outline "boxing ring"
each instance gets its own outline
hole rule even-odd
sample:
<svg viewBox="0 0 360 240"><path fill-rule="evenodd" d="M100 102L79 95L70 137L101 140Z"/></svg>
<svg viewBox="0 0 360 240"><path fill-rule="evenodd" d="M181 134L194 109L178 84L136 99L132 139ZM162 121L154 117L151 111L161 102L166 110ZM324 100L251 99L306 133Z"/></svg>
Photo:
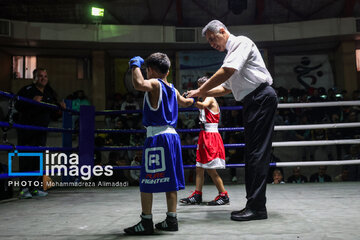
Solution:
<svg viewBox="0 0 360 240"><path fill-rule="evenodd" d="M215 239L223 237L236 239L359 239L360 205L360 182L345 182L267 185L267 204L269 219L261 221L238 222L230 221L230 212L242 208L246 202L244 184L228 184L224 183L230 197L230 205L218 206L190 205L178 205L179 232L158 232L154 235L143 237L155 239ZM22 200L16 198L0 201L0 239L112 239L135 238L123 234L123 229L137 222L141 211L139 188L135 186L122 186L118 187L61 187L50 189L47 197ZM113 133L122 134L145 133L145 130L95 129L95 116L108 115L118 115L126 113L138 113L139 111L97 111L91 106L82 106L79 113L67 108L63 114L63 128L46 128L16 124L11 119L7 122L0 122L0 126L6 128L18 128L63 133L62 147L42 147L19 146L8 143L0 145L0 151L26 151L75 152L79 154L79 165L94 165L94 151L126 151L141 150L142 146L122 147L111 146L101 147L94 147L94 135L101 133ZM316 141L273 142L273 147L277 148L288 147L360 144L360 139L337 139L339 140ZM346 160L338 159L331 161L281 162L269 164L273 166L280 167L333 165L337 166L359 164L360 159ZM350 123L275 126L275 131L284 131L308 129L339 128L358 128L360 123ZM346 101L346 102L279 104L279 108L293 108L339 106L360 106L360 101ZM164 194L154 194L153 209L154 222L162 221L166 210L166 202ZM0 91L1 96L40 105L58 110L57 106L39 103ZM203 191L204 201L210 201L217 193L214 185L205 185ZM80 127L78 131L71 127L71 115L79 115ZM194 186L186 186L186 189L178 192L178 199L188 196ZM71 136L75 133L79 134L79 143L77 147L72 146ZM119 166L113 168L120 170L137 170L139 166ZM244 142L234 144L225 144L226 148L244 148ZM179 134L200 131L200 129L177 129ZM243 131L243 128L230 128L219 128L219 132L230 131ZM243 168L245 164L227 164L227 168ZM0 179L11 179L15 177L0 173ZM222 107L221 110L241 110L237 107ZM182 149L194 149L197 145L184 145ZM196 165L184 165L186 169L193 169ZM181 111L197 111L197 109L181 109Z"/></svg>

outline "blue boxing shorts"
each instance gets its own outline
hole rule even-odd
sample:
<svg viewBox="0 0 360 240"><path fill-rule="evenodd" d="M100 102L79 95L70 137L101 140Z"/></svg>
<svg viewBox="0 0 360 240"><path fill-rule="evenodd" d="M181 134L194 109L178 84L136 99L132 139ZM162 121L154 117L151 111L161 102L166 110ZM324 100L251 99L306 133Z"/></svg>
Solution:
<svg viewBox="0 0 360 240"><path fill-rule="evenodd" d="M176 133L163 133L155 136L147 137L145 143L142 160L140 179L140 191L148 193L164 192L177 191L185 188L183 165L181 147L181 143L179 135Z"/></svg>

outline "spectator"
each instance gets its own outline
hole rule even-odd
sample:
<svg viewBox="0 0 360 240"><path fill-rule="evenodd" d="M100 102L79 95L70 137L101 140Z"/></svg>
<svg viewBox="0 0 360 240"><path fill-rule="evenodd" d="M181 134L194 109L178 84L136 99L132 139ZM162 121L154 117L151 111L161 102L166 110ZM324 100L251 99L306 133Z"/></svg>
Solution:
<svg viewBox="0 0 360 240"><path fill-rule="evenodd" d="M131 183L131 185L139 185L140 170L130 170L130 176L132 180ZM142 155L142 151L140 150L141 151L136 151L136 152L132 161L131 162L131 166L140 166L141 164Z"/></svg>
<svg viewBox="0 0 360 240"><path fill-rule="evenodd" d="M325 161L329 159L328 155L329 149L326 147L328 146L314 146L316 147L311 147L309 148L310 154L310 159L312 162L315 158L316 161ZM311 133L312 140L315 141L328 140L327 131L327 129L314 129L310 131ZM332 155L330 154L329 154L330 156Z"/></svg>
<svg viewBox="0 0 360 240"><path fill-rule="evenodd" d="M338 182L343 181L341 182L347 181L351 181L349 177L349 170L347 166L343 166L341 173L335 177L335 181Z"/></svg>
<svg viewBox="0 0 360 240"><path fill-rule="evenodd" d="M66 107L64 102L58 102L56 93L49 85L47 71L43 68L38 68L33 71L34 77L34 82L31 84L21 88L17 95L39 102L44 102L58 105L65 109ZM44 127L48 127L51 119L56 119L61 116L61 111L55 111L49 108L20 101L18 101L15 106L19 114L19 122L20 124ZM21 129L17 129L18 137L18 145L23 146L45 146L47 138L47 131L38 131ZM24 172L39 171L39 161L37 157L26 157L26 160L19 158L19 168L20 172ZM21 189L20 194L20 198L32 198L33 195L38 196L46 196L48 193L30 186ZM36 181L37 177L24 177L23 181Z"/></svg>
<svg viewBox="0 0 360 240"><path fill-rule="evenodd" d="M79 90L73 93L74 98L72 101L72 109L79 112L80 110L80 106L83 105L91 105L86 96L83 90ZM79 115L73 115L72 118L72 124L73 128L78 129L79 129Z"/></svg>
<svg viewBox="0 0 360 240"><path fill-rule="evenodd" d="M122 134L120 133L110 133L109 136L113 145L120 146L129 146L130 139L130 135L127 133ZM125 129L125 125L122 119L118 118L117 117L115 125L115 129L119 130L124 129Z"/></svg>
<svg viewBox="0 0 360 240"><path fill-rule="evenodd" d="M130 176L130 171L128 170L118 169L114 169L114 174L111 176L106 178L107 181L114 182L129 182L133 179ZM108 158L109 160L107 165L110 165L115 167L120 166L129 166L130 163L129 162L126 158L120 158L119 152L111 151L109 154Z"/></svg>
<svg viewBox="0 0 360 240"><path fill-rule="evenodd" d="M360 146L356 144L350 146L350 150L349 153L344 156L344 159L347 160L355 160L360 159ZM349 180L353 181L360 180L360 165L348 165L347 168L349 171Z"/></svg>
<svg viewBox="0 0 360 240"><path fill-rule="evenodd" d="M295 167L293 170L293 175L290 176L287 181L289 183L304 183L308 182L307 178L305 176L301 175L300 167Z"/></svg>
<svg viewBox="0 0 360 240"><path fill-rule="evenodd" d="M140 109L139 105L135 100L134 96L132 93L128 93L126 96L126 100L122 103L121 107L121 111L130 110L138 110ZM124 123L125 123L127 129L135 128L141 121L139 121L139 113L130 113L126 114L121 115L126 119Z"/></svg>
<svg viewBox="0 0 360 240"><path fill-rule="evenodd" d="M310 130L306 129L308 130L297 130L293 131L294 136L296 141L307 141L311 139ZM301 154L302 156L302 160L304 161L308 160L313 159L312 147L308 146L302 146L304 147L300 147ZM304 125L309 124L308 117L305 113L304 115L302 115L299 122L297 123L300 125Z"/></svg>
<svg viewBox="0 0 360 240"><path fill-rule="evenodd" d="M355 100L360 100L360 90L354 90L352 93L352 100L357 101Z"/></svg>
<svg viewBox="0 0 360 240"><path fill-rule="evenodd" d="M317 182L321 183L326 182L332 182L332 181L330 176L326 174L327 167L325 166L321 166L318 168L318 172L311 175L310 180L310 182Z"/></svg>
<svg viewBox="0 0 360 240"><path fill-rule="evenodd" d="M282 171L280 169L276 169L273 171L272 178L273 176L273 180L272 184L284 184Z"/></svg>
<svg viewBox="0 0 360 240"><path fill-rule="evenodd" d="M231 164L235 164L244 163L244 152L243 148L232 148L226 150L226 158L228 159L228 163ZM229 140L228 139L229 144L236 144L240 143L244 141L242 136L238 133L239 134L234 134L230 135ZM236 183L238 179L237 178L236 169L238 168L230 168L230 172L231 180L232 182Z"/></svg>
<svg viewBox="0 0 360 240"><path fill-rule="evenodd" d="M274 170L276 170L277 169L281 171L282 176L284 175L283 170L281 167L270 166L269 169L268 177L267 182L268 183L272 183L273 181L273 174ZM271 154L270 163L276 163L281 162L279 158L278 157L274 155L274 147L272 147Z"/></svg>
<svg viewBox="0 0 360 240"><path fill-rule="evenodd" d="M94 153L94 164L97 165L101 165L102 159L103 159L102 156L102 152L98 150L95 150ZM104 146L105 144L105 138L104 138L100 136L96 136L94 140L94 144L96 148L100 148Z"/></svg>
<svg viewBox="0 0 360 240"><path fill-rule="evenodd" d="M122 99L122 95L118 93L115 93L114 96L108 98L107 100L106 109L115 110L121 110L121 105L123 101ZM106 115L105 118L106 127L111 129L114 128L114 121L116 126L116 119L120 118L115 116L117 115Z"/></svg>
<svg viewBox="0 0 360 240"><path fill-rule="evenodd" d="M342 129L334 128L330 128L332 129L328 129L328 136L329 140L343 139L343 133ZM336 124L337 124L340 122L340 118L339 113L335 113L335 112L331 114L330 119L331 123ZM337 145L335 146L336 150L336 157L337 159L341 159L342 157L342 147L341 145Z"/></svg>

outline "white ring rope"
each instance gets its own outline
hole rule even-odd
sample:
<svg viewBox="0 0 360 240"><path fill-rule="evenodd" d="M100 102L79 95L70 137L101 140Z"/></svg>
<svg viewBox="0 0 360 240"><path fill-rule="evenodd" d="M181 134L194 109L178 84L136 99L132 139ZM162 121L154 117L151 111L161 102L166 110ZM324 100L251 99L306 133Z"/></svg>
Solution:
<svg viewBox="0 0 360 240"><path fill-rule="evenodd" d="M347 139L345 140L329 140L309 141L297 141L277 142L273 142L272 145L274 147L280 147L299 146L314 146L333 145L352 144L360 144L360 139Z"/></svg>
<svg viewBox="0 0 360 240"><path fill-rule="evenodd" d="M315 129L336 128L345 128L360 127L360 122L356 122L352 123L345 123L327 124L316 124L298 125L283 125L275 126L274 130L276 131L291 130L296 130Z"/></svg>
<svg viewBox="0 0 360 240"><path fill-rule="evenodd" d="M273 142L271 146L275 147L305 146L318 146L331 145L354 144L360 144L360 139L345 139L341 140L331 140L309 141L299 141L277 142ZM343 123L321 124L294 125L287 125L275 126L274 129L276 131L295 130L318 129L326 129L347 128L360 127L360 122L354 122L352 123ZM360 164L360 159L356 159L354 160L345 160L323 161L294 162L279 162L275 163L277 167L286 167L305 166L338 165L345 165ZM278 104L278 108L296 108L319 107L346 106L360 106L360 101L340 101L338 102L297 103Z"/></svg>
<svg viewBox="0 0 360 240"><path fill-rule="evenodd" d="M347 165L360 164L360 159L357 159L353 160L343 160L325 161L318 161L300 162L278 162L276 163L276 167L285 167L304 166L318 166L327 165L325 166L333 165L337 165L335 166L342 165Z"/></svg>
<svg viewBox="0 0 360 240"><path fill-rule="evenodd" d="M338 101L334 102L321 102L303 103L284 103L278 104L278 108L298 108L317 107L323 107L342 106L360 106L360 101Z"/></svg>

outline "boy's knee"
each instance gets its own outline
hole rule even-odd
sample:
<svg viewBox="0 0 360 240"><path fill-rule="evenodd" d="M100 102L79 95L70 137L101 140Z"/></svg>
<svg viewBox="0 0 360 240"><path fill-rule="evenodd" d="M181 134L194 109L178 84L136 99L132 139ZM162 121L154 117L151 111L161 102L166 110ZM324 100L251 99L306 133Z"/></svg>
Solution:
<svg viewBox="0 0 360 240"><path fill-rule="evenodd" d="M207 173L211 176L218 176L218 174L216 170L217 169L207 169Z"/></svg>

